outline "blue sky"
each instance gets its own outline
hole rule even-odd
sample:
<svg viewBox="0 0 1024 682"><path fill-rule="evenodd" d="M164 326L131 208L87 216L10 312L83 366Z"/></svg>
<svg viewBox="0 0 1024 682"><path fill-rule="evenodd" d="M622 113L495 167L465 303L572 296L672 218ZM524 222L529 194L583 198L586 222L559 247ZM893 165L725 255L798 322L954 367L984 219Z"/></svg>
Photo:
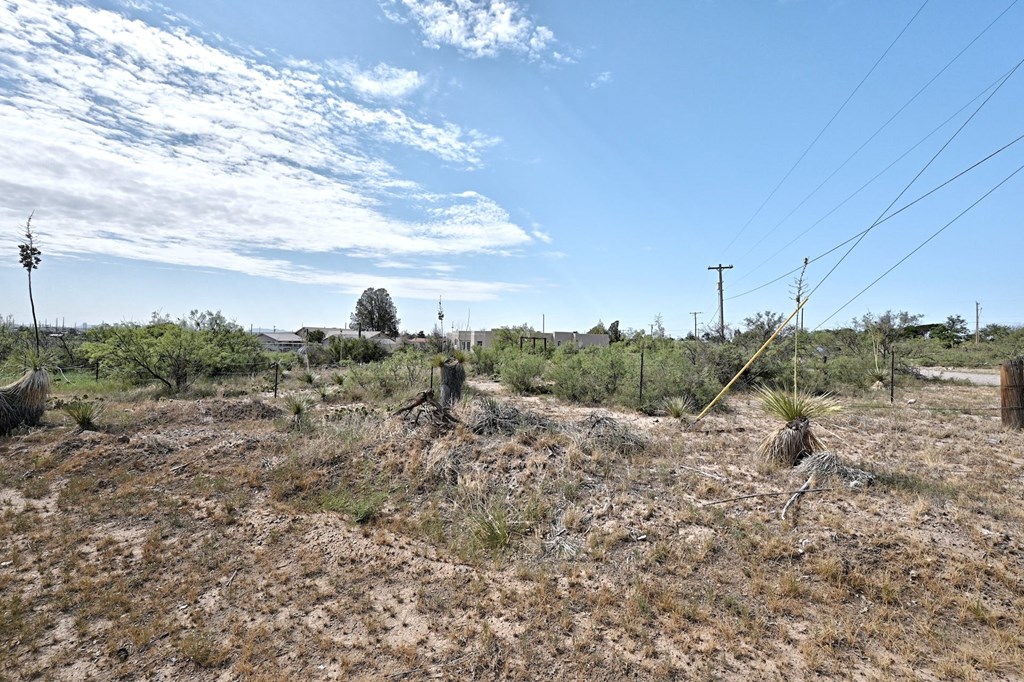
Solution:
<svg viewBox="0 0 1024 682"><path fill-rule="evenodd" d="M14 255L20 227L32 210L44 259L34 279L40 317L75 322L147 320L152 310L179 317L192 309L217 309L246 326L343 325L363 288L387 287L408 331L430 330L443 296L447 326L482 328L526 322L550 330L585 330L599 320L646 329L658 313L674 336L715 320L717 275L708 265L732 264L726 274L726 323L736 326L755 311L792 309L793 271L892 213L1024 134L1024 66L999 84L1024 56L1024 2L794 0L618 2L583 0L481 2L464 0L74 2L0 0L0 250L0 315L30 320L23 274ZM839 263L849 244L813 262L805 275L813 294L805 313L806 325L840 326L868 311L907 310L935 322L957 313L973 323L976 300L982 304L982 322L1024 324L1021 284L1024 171L1010 178L848 307L842 305L1024 164L1023 140L874 229Z"/></svg>

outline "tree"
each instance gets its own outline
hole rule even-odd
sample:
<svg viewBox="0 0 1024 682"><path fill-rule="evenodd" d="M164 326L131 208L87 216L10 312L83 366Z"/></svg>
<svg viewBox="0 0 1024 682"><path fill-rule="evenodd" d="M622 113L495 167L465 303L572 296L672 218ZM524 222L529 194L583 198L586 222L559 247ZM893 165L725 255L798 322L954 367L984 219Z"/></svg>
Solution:
<svg viewBox="0 0 1024 682"><path fill-rule="evenodd" d="M753 316L745 318L743 322L744 326L744 334L752 336L761 344L768 340L786 318L783 314L765 310L767 311L758 312Z"/></svg>
<svg viewBox="0 0 1024 682"><path fill-rule="evenodd" d="M663 322L663 317L660 312L655 315L652 325L652 337L662 339L666 337L666 331Z"/></svg>
<svg viewBox="0 0 1024 682"><path fill-rule="evenodd" d="M907 328L917 324L922 315L912 315L903 310L896 313L889 310L876 318L871 312L867 313L858 320L854 318L853 323L855 328L866 333L871 342L876 358L880 354L882 358L887 358L895 342L904 337Z"/></svg>
<svg viewBox="0 0 1024 682"><path fill-rule="evenodd" d="M137 382L157 380L173 393L184 389L201 375L213 376L243 368L250 371L264 357L258 340L233 323L228 321L219 313L199 313L193 310L189 318L170 323L161 316L153 314L156 321L144 326L135 324L111 325L90 330L87 336L89 340L82 348L91 361L102 363L108 370Z"/></svg>
<svg viewBox="0 0 1024 682"><path fill-rule="evenodd" d="M395 305L386 289L381 288L375 289L371 288L366 289L359 298L350 319L352 325L363 330L372 330L380 332L386 336L393 337L398 336L398 326L400 322Z"/></svg>
<svg viewBox="0 0 1024 682"><path fill-rule="evenodd" d="M622 340L622 335L619 328L619 322L620 321L616 320L608 326L607 332L610 338L610 343L614 343L618 342Z"/></svg>
<svg viewBox="0 0 1024 682"><path fill-rule="evenodd" d="M598 323L587 332L589 334L606 334L608 333L602 320L599 320Z"/></svg>
<svg viewBox="0 0 1024 682"><path fill-rule="evenodd" d="M968 328L965 320L960 315L954 315L948 317L945 323L938 325L933 332L933 336L943 342L946 347L951 348L963 342L968 336Z"/></svg>

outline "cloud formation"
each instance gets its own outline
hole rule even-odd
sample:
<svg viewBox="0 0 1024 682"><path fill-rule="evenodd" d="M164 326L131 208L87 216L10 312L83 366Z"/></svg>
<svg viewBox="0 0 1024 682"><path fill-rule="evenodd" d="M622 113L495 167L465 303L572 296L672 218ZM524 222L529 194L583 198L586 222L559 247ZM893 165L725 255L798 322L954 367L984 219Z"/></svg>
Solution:
<svg viewBox="0 0 1024 682"><path fill-rule="evenodd" d="M484 152L499 140L452 123L425 121L390 103L409 95L423 82L419 73L382 64L366 71L298 63L276 64L261 56L223 48L179 25L155 25L106 10L45 0L0 3L0 162L0 217L15 224L37 208L37 224L46 236L53 255L107 255L181 265L219 268L279 279L341 286L346 292L387 285L396 296L419 296L423 281L310 268L300 264L305 256L321 254L426 262L422 270L438 272L437 259L466 254L500 254L526 247L534 241L495 201L474 192L435 194L403 177L387 159L389 150L413 150L451 167L469 169L482 165ZM514 284L431 280L432 290L475 301L522 287Z"/></svg>
<svg viewBox="0 0 1024 682"><path fill-rule="evenodd" d="M348 80L350 87L363 97L376 100L405 98L420 88L424 82L423 76L416 71L403 69L384 64L379 64L372 69L366 70L361 69L351 61L334 65L337 71Z"/></svg>
<svg viewBox="0 0 1024 682"><path fill-rule="evenodd" d="M612 82L612 73L608 71L600 73L592 79L589 85L590 89L596 89Z"/></svg>
<svg viewBox="0 0 1024 682"><path fill-rule="evenodd" d="M515 0L386 0L381 4L387 17L404 24L410 20L418 27L423 36L423 44L428 47L452 46L464 54L473 58L494 57L503 52L519 53L533 59L542 57L556 41L551 29L535 23ZM555 53L555 61L572 61L566 55Z"/></svg>

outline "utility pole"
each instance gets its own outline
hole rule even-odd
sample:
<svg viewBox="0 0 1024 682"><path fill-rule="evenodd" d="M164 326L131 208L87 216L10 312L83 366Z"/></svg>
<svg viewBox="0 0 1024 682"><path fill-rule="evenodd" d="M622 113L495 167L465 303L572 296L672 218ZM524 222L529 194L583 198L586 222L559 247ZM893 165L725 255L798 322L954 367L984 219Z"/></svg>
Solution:
<svg viewBox="0 0 1024 682"><path fill-rule="evenodd" d="M720 336L724 341L725 335L724 306L723 279L723 270L728 269L732 269L733 265L724 266L720 264L717 266L709 266L708 270L718 270L718 283L719 305L720 331Z"/></svg>
<svg viewBox="0 0 1024 682"><path fill-rule="evenodd" d="M698 331L697 316L702 313L701 311L689 312L694 318L694 338L697 339L698 337Z"/></svg>
<svg viewBox="0 0 1024 682"><path fill-rule="evenodd" d="M976 302L976 326L975 341L975 345L979 345L980 341L980 302Z"/></svg>

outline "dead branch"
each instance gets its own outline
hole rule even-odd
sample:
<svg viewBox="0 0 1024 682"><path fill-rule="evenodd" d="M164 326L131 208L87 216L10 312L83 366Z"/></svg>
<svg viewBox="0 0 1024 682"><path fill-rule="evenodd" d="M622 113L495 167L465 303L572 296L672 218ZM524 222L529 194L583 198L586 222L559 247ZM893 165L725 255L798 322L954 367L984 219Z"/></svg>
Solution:
<svg viewBox="0 0 1024 682"><path fill-rule="evenodd" d="M785 520L788 509L801 495L807 492L812 492L811 485L816 476L816 473L812 473L801 487L801 488L794 492L791 497L784 506L781 512L781 519Z"/></svg>
<svg viewBox="0 0 1024 682"><path fill-rule="evenodd" d="M796 491L772 492L758 493L739 496L722 499L703 503L702 506L706 506L746 499L766 496L793 495L816 492L832 491L832 488L815 488L813 489L803 489Z"/></svg>

